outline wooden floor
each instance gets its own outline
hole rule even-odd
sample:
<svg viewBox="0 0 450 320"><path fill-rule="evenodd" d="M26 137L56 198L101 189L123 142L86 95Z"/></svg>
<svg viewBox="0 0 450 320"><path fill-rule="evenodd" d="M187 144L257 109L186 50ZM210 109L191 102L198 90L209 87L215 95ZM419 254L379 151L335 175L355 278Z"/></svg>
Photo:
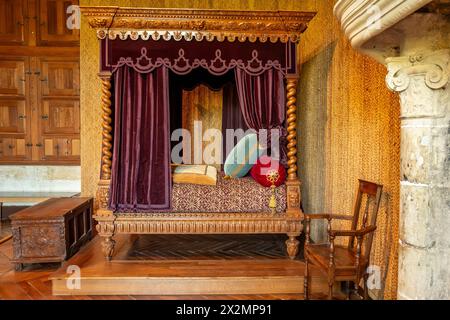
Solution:
<svg viewBox="0 0 450 320"><path fill-rule="evenodd" d="M60 268L54 265L37 265L27 266L23 272L15 272L9 262L12 252L11 240L0 246L0 299L182 299L217 299L221 300L238 299L303 299L302 293L304 265L301 260L291 261L284 257L284 238L254 236L254 238L211 236L175 236L144 236L137 237L123 236L118 238L118 251L114 260L110 263L105 262L100 252L100 240L96 238ZM73 295L73 291L68 292L66 284L68 275L66 271L68 265L76 265L81 267L82 290ZM321 299L325 297L326 285L323 278L313 272L313 298ZM280 288L284 288L285 293L280 292ZM64 294L70 295L53 295L53 293ZM52 279L55 292L52 291ZM116 290L123 287L125 291ZM269 294L259 294L265 291ZM259 245L259 250L254 249Z"/></svg>
<svg viewBox="0 0 450 320"><path fill-rule="evenodd" d="M9 220L2 220L4 221L0 221L0 244L10 239L11 237L12 232L11 231L11 224Z"/></svg>

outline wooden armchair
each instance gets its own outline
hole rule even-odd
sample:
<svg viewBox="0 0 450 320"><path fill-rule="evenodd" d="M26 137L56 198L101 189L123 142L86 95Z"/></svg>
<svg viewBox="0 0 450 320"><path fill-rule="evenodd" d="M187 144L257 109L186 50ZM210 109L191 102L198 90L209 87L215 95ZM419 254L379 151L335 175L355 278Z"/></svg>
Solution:
<svg viewBox="0 0 450 320"><path fill-rule="evenodd" d="M333 285L335 281L353 281L355 290L359 290L359 281L364 277L364 300L368 297L367 279L368 275L366 272L370 259L370 254L382 192L383 186L370 182L359 180L359 184L354 207L353 216L347 215L319 214L309 214L305 215L306 228L306 238L304 254L306 266L305 265L304 294L305 300L309 299L309 288L311 279L309 269L309 263L315 264L321 272L327 276L329 288L329 299L333 299ZM312 219L326 219L328 222L328 243L324 244L312 244L310 237L310 224ZM332 229L332 220L345 220L352 221L351 230L336 230ZM348 246L335 245L335 237L348 237Z"/></svg>

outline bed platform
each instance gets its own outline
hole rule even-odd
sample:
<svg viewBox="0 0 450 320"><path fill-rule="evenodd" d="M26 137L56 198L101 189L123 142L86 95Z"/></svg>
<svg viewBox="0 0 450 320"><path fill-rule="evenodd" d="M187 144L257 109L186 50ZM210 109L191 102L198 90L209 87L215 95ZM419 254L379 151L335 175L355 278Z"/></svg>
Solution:
<svg viewBox="0 0 450 320"><path fill-rule="evenodd" d="M297 254L299 241L295 238L302 234L302 221L300 181L297 175L297 108L296 103L298 76L297 45L301 35L315 14L311 12L265 11L245 11L100 7L81 7L82 11L101 42L120 46L121 41L127 44L123 56L114 56L114 51L102 46L100 76L102 87L102 152L101 175L95 200L95 216L98 232L103 239L102 243L103 253L108 261L114 255L115 234L287 234L286 245L288 256L293 260ZM269 69L275 69L283 72L285 89L285 123L287 154L287 182L277 189L278 207L275 213L270 212L267 206L270 190L257 186L250 178L237 181L219 179L217 187L195 186L174 186L172 192L172 210L168 212L113 212L109 207L113 145L112 127L113 123L111 91L114 68L122 65L132 66L136 72L148 72L162 65L179 74L184 74L196 68L203 68L215 75L222 74L235 68L258 76ZM171 45L172 39L185 49L167 51L168 57L155 57L151 51L137 46L147 40L159 41L163 47ZM229 58L242 46L245 59L233 59ZM197 52L208 56L199 58L191 56ZM106 59L116 59L113 63ZM263 56L272 55L270 59ZM271 58L277 52L278 56Z"/></svg>

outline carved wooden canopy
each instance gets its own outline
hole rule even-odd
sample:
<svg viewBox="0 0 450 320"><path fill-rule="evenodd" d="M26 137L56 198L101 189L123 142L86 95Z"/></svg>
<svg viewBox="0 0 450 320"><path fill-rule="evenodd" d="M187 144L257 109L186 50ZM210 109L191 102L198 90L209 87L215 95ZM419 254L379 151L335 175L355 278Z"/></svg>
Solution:
<svg viewBox="0 0 450 320"><path fill-rule="evenodd" d="M82 13L86 16L91 27L96 29L98 38L103 39L107 37L111 39L150 39L157 40L161 39L192 40L224 41L226 39L231 42L237 40L243 42L247 40L253 42L257 40L264 42L268 41L275 42L279 41L284 42L297 42L300 36L306 29L309 21L315 16L316 12L272 11L245 11L223 10L177 9L126 8L120 7L81 7Z"/></svg>

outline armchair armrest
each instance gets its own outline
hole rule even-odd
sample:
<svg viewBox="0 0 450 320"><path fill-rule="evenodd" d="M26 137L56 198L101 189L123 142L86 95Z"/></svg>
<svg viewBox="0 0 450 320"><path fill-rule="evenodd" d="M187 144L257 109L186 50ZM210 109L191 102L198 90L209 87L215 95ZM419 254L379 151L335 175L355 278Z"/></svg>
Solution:
<svg viewBox="0 0 450 320"><path fill-rule="evenodd" d="M317 219L323 219L330 220L334 219L341 220L352 220L353 218L353 216L346 215L342 215L330 214L320 213L322 214L304 214L305 218L308 219L312 220Z"/></svg>
<svg viewBox="0 0 450 320"><path fill-rule="evenodd" d="M358 230L331 230L329 231L329 235L333 237L342 236L353 236L360 237L372 232L376 230L376 226L371 226Z"/></svg>
<svg viewBox="0 0 450 320"><path fill-rule="evenodd" d="M306 233L305 231L306 239L306 245L308 245L309 244L311 240L310 235L310 224L311 220L316 220L321 219L328 220L328 230L331 230L331 220L335 219L338 220L353 220L353 216L345 215L339 215L322 213L320 214L304 214L305 219Z"/></svg>

